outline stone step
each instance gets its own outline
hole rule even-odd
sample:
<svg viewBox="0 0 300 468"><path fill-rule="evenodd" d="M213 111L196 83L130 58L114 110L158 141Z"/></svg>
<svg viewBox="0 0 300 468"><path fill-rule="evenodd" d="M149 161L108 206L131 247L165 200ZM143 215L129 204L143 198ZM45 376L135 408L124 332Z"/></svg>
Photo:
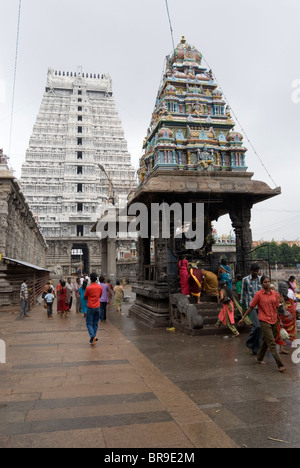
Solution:
<svg viewBox="0 0 300 468"><path fill-rule="evenodd" d="M212 314L210 315L202 315L204 320L204 324L209 324L216 323L219 314ZM239 319L239 318L236 314L235 316L235 323L237 323Z"/></svg>
<svg viewBox="0 0 300 468"><path fill-rule="evenodd" d="M192 298L189 298L189 303L193 305L197 312L197 315L202 317L202 322L202 326L198 326L201 322L197 317L193 318L193 312L184 308L184 299L179 295L171 297L170 306L170 315L172 324L177 330L187 334L198 336L205 335L232 335L231 331L225 326L223 324L217 329L215 325L222 307L220 303L202 300L201 304L195 304ZM247 327L238 327L237 323L238 323L239 318L235 309L235 323L240 333L249 332L251 328Z"/></svg>
<svg viewBox="0 0 300 468"><path fill-rule="evenodd" d="M226 327L222 325L218 328L215 327L216 320L213 324L204 324L203 328L196 329L192 329L179 322L174 322L172 325L177 331L193 336L219 335L225 335L232 336L231 331ZM247 326L239 327L236 326L240 334L245 333L249 333L251 328L252 327L245 327Z"/></svg>

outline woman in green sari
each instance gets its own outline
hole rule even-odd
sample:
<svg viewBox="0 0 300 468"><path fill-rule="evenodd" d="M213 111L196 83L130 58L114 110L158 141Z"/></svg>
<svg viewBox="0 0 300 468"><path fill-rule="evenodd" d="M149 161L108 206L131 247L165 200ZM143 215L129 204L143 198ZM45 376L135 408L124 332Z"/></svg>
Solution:
<svg viewBox="0 0 300 468"><path fill-rule="evenodd" d="M118 312L121 312L122 304L124 296L124 293L122 285L121 287L119 280L118 282L117 280L116 285L114 288L114 300L113 304L116 308Z"/></svg>

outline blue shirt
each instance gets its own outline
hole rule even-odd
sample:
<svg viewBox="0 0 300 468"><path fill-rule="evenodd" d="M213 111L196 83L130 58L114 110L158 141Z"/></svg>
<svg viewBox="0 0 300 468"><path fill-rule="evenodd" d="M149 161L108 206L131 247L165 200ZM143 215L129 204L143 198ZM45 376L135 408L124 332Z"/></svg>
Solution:
<svg viewBox="0 0 300 468"><path fill-rule="evenodd" d="M52 303L54 299L54 295L51 293L47 293L45 297L44 298L46 301L46 303Z"/></svg>

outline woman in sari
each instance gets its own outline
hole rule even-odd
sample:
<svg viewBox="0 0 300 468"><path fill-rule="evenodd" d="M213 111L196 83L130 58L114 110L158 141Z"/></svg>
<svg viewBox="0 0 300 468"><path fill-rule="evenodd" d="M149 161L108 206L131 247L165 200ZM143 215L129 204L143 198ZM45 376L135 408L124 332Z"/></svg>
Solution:
<svg viewBox="0 0 300 468"><path fill-rule="evenodd" d="M113 305L116 307L117 311L117 312L121 312L123 299L124 295L123 287L121 286L119 280L118 282L117 280L116 285L114 288L114 300Z"/></svg>
<svg viewBox="0 0 300 468"><path fill-rule="evenodd" d="M278 334L276 340L276 344L280 345L280 354L290 354L286 351L282 348L285 346L285 342L281 339L280 334L281 325L285 329L289 336L289 341L294 341L297 337L296 314L295 294L292 289L287 286L289 285L283 282L279 284L279 296L281 296L283 300L283 309L281 315L280 313L281 324L278 325Z"/></svg>
<svg viewBox="0 0 300 468"><path fill-rule="evenodd" d="M197 298L197 303L200 303L200 299L202 286L202 283L204 276L201 269L195 268L191 266L189 268L189 282L190 292L192 296Z"/></svg>
<svg viewBox="0 0 300 468"><path fill-rule="evenodd" d="M294 291L295 294L297 288L297 284L296 277L292 275L293 276L290 276L288 281L289 287L290 288Z"/></svg>
<svg viewBox="0 0 300 468"><path fill-rule="evenodd" d="M219 280L223 282L223 281L227 283L228 287L232 290L233 289L232 284L232 276L230 267L227 265L227 261L226 259L222 259L219 267L218 274Z"/></svg>
<svg viewBox="0 0 300 468"><path fill-rule="evenodd" d="M86 280L84 280L82 285L79 289L80 298L81 304L81 312L83 315L83 317L86 317L87 309L87 299L84 299L84 295L86 290L87 284L88 284Z"/></svg>
<svg viewBox="0 0 300 468"><path fill-rule="evenodd" d="M210 271L206 270L201 270L204 277L203 284L203 290L205 291L206 295L212 298L213 300L218 301L219 299L219 291L218 280L217 275Z"/></svg>
<svg viewBox="0 0 300 468"><path fill-rule="evenodd" d="M234 309L233 296L232 292L225 282L221 282L221 289L219 294L221 305L222 303L222 309L219 314L217 322L215 326L218 328L220 327L222 323L229 328L235 337L239 337L239 333L235 326L234 327L235 322Z"/></svg>
<svg viewBox="0 0 300 468"><path fill-rule="evenodd" d="M181 293L185 295L190 295L189 279L188 266L188 262L185 256L183 259L179 261L179 271L180 279Z"/></svg>
<svg viewBox="0 0 300 468"><path fill-rule="evenodd" d="M66 284L64 280L60 280L59 284L57 286L57 312L63 316L63 314L67 315L67 311L69 308L69 304L66 303L66 288L65 284Z"/></svg>

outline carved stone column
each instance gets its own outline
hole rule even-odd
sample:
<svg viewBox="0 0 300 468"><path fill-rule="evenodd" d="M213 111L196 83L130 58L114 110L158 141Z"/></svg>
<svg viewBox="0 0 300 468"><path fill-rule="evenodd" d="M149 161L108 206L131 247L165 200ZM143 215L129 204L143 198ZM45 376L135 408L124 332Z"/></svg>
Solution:
<svg viewBox="0 0 300 468"><path fill-rule="evenodd" d="M140 283L146 279L145 271L145 267L150 265L150 260L151 262L150 255L150 238L145 238L139 237L138 240L137 247L138 259L139 259L138 266L137 279Z"/></svg>
<svg viewBox="0 0 300 468"><path fill-rule="evenodd" d="M252 232L250 226L252 202L249 200L241 198L240 200L235 199L230 208L229 213L236 237L236 274L244 276L250 273L251 256L250 252L252 247Z"/></svg>
<svg viewBox="0 0 300 468"><path fill-rule="evenodd" d="M168 268L167 247L167 240L160 237L159 239L155 239L155 263L157 266L157 280L160 282L166 283L167 281Z"/></svg>
<svg viewBox="0 0 300 468"><path fill-rule="evenodd" d="M4 256L8 255L7 254L7 240L8 227L8 187L3 184L1 185L0 202L0 253Z"/></svg>

